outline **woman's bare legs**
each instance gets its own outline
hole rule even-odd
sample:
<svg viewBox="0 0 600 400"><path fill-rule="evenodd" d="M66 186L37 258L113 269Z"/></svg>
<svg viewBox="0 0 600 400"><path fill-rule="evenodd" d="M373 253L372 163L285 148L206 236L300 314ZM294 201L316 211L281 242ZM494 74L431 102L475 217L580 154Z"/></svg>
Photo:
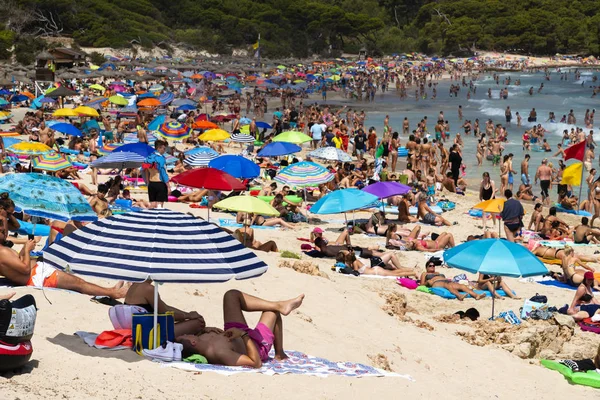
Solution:
<svg viewBox="0 0 600 400"><path fill-rule="evenodd" d="M415 271L411 269L405 268L396 269L391 271L380 267L375 267L371 268L367 267L363 273L363 274L368 275L388 276L405 277L416 277L417 275Z"/></svg>
<svg viewBox="0 0 600 400"><path fill-rule="evenodd" d="M332 244L341 245L346 244L351 245L350 240L349 232L347 229L343 229L345 230L338 236L337 240Z"/></svg>
<svg viewBox="0 0 600 400"><path fill-rule="evenodd" d="M438 245L438 249L445 249L447 245L450 249L451 248L455 246L454 238L452 234L445 232L439 235L436 241Z"/></svg>
<svg viewBox="0 0 600 400"><path fill-rule="evenodd" d="M280 225L288 229L292 229L295 227L294 226L288 223L281 218L267 218L269 219L265 219L265 221L262 226L271 226Z"/></svg>
<svg viewBox="0 0 600 400"><path fill-rule="evenodd" d="M456 294L451 290L453 289L457 291L461 291L467 293L477 300L478 300L487 296L484 294L478 294L468 287L464 285L456 283L450 282L451 283L446 283L446 288L454 294Z"/></svg>

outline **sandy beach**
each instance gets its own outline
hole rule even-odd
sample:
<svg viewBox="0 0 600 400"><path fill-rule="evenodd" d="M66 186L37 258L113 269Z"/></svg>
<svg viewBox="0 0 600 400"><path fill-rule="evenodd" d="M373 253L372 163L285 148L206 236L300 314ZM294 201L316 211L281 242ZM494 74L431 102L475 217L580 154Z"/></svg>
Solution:
<svg viewBox="0 0 600 400"><path fill-rule="evenodd" d="M334 260L302 256L300 238L308 238L314 226L322 227L327 238L335 239L344 227L343 215L312 217L310 223L298 223L295 229L255 229L258 241L276 240L280 250L288 250L301 255L301 260L282 258L280 253L255 252L270 267L260 278L212 285L166 284L160 286L160 293L165 302L185 310L195 310L204 316L208 326L223 327L222 296L228 289L236 289L269 299L288 299L302 293L306 295L303 306L284 319L284 348L337 361L359 362L413 377L413 381L395 377L375 378L311 377L295 375L268 376L249 373L226 376L213 373L192 373L160 366L130 351L110 351L91 348L73 333L80 331L99 333L112 328L108 315L109 307L91 301L89 296L58 290L42 290L20 287L14 289L19 297L25 294L34 295L39 310L32 344L34 349L32 360L21 374L8 374L0 378L0 399L178 399L192 397L206 399L252 398L274 399L284 397L294 399L432 398L439 397L450 399L479 398L483 399L594 398L596 389L569 384L562 376L539 365L539 359L577 359L594 357L600 343L600 335L581 331L570 317L563 316L547 321L524 321L518 328L502 321L489 321L492 311L492 299L446 300L433 295L409 290L398 285L395 280L340 275L331 270ZM457 203L456 209L443 214L445 219L459 224L448 227L421 226L424 232L451 232L457 243L465 241L468 235L482 234L481 220L468 216L468 210L479 201L478 193L470 189L465 196L443 193L445 197ZM551 304L559 307L572 301L574 291L507 278L507 282L522 300L496 300L495 313L512 310L517 314L524 300L538 293L548 296ZM424 272L427 252L397 251L402 265ZM456 321L451 314L474 306L481 314L479 322ZM361 246L385 245L385 238L354 234L351 243ZM207 209L196 209L182 203L167 203L169 209L207 218ZM579 224L580 217L561 213L559 217L572 226ZM592 256L599 246L576 247L578 253ZM437 271L451 277L465 272L438 266ZM234 217L227 213L211 212L211 221ZM524 201L526 226L533 209L533 203ZM86 277L90 281L106 286L115 282ZM147 198L143 190L132 190L132 197ZM81 182L91 187L91 176L83 174ZM17 121L26 110L18 109L13 112ZM370 217L367 212L356 212L357 219ZM108 175L99 175L100 182L107 181ZM555 265L548 268L558 272L561 268ZM472 281L476 275L467 274Z"/></svg>

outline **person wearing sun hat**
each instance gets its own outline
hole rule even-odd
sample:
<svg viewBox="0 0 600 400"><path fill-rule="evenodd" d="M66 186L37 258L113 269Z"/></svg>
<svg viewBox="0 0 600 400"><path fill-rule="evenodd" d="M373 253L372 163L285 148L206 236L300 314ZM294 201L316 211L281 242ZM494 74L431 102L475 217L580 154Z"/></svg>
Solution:
<svg viewBox="0 0 600 400"><path fill-rule="evenodd" d="M324 230L319 227L315 227L310 235L310 240L313 244L317 238L321 237L325 240L326 244L333 245L345 245L343 244L351 245L349 233L349 229L344 229L344 231L340 234L335 242L330 242L323 237Z"/></svg>

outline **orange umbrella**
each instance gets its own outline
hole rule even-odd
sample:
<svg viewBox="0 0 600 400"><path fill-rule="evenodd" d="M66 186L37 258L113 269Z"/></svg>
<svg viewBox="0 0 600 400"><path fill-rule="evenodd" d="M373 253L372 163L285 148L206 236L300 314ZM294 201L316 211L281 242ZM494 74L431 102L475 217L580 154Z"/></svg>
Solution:
<svg viewBox="0 0 600 400"><path fill-rule="evenodd" d="M138 102L137 105L140 107L154 107L162 105L162 104L158 99L152 98L147 98Z"/></svg>
<svg viewBox="0 0 600 400"><path fill-rule="evenodd" d="M204 77L203 75L199 74L195 74L190 77L192 79L203 79Z"/></svg>
<svg viewBox="0 0 600 400"><path fill-rule="evenodd" d="M193 129L204 129L202 130L209 129L216 129L220 127L216 124L212 122L203 120L200 120L193 123Z"/></svg>
<svg viewBox="0 0 600 400"><path fill-rule="evenodd" d="M27 91L20 92L21 95L25 95L26 96L30 99L34 99L35 97L35 95Z"/></svg>

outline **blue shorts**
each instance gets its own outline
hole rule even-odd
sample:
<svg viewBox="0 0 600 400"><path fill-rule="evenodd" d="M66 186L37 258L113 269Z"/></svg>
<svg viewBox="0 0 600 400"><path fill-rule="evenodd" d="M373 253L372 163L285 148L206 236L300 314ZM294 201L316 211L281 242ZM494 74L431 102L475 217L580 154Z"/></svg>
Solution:
<svg viewBox="0 0 600 400"><path fill-rule="evenodd" d="M429 186L428 189L427 195L430 196L434 196L435 194L435 186Z"/></svg>
<svg viewBox="0 0 600 400"><path fill-rule="evenodd" d="M509 173L508 176L508 182L509 184L513 184L514 182L513 174L511 173Z"/></svg>
<svg viewBox="0 0 600 400"><path fill-rule="evenodd" d="M521 175L521 180L524 185L529 186L530 184L530 180L528 175L524 174Z"/></svg>

